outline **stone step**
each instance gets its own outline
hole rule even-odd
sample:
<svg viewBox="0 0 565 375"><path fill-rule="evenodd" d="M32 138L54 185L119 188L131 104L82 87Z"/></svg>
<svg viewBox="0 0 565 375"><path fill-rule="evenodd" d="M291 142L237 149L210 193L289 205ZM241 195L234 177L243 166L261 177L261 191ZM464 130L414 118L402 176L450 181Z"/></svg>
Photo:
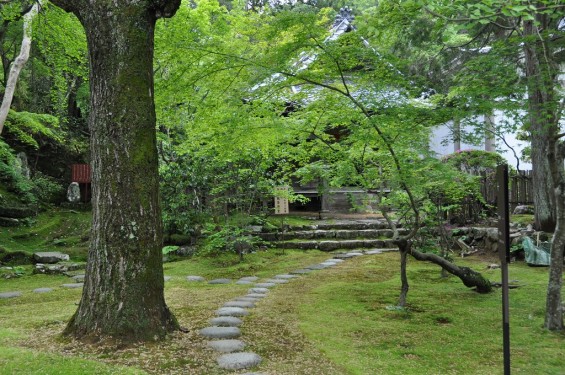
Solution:
<svg viewBox="0 0 565 375"><path fill-rule="evenodd" d="M257 236L266 241L277 241L303 239L325 239L329 240L334 239L375 239L392 238L393 234L393 231L389 229L358 229L354 230L348 229L341 229L323 230L318 229L314 230L306 230L292 231L283 233L279 232L267 233L261 233ZM402 229L399 231L401 235L406 233L406 230Z"/></svg>
<svg viewBox="0 0 565 375"><path fill-rule="evenodd" d="M395 246L391 240L366 239L366 240L318 241L314 240L283 242L277 242L275 247L282 249L299 249L306 250L317 249L323 251L330 251L344 249L382 248L393 248Z"/></svg>

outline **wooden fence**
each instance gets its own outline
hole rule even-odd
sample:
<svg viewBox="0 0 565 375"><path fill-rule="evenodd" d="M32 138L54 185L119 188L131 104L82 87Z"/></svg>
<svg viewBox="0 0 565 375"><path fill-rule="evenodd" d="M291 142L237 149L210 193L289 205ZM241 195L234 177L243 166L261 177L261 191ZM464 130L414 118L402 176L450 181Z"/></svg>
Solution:
<svg viewBox="0 0 565 375"><path fill-rule="evenodd" d="M484 214L491 216L496 215L497 193L497 183L495 173L482 173L480 183L480 192L486 204L471 196L467 198L459 208L446 214L446 219L453 223L457 223L463 225L474 222L478 222ZM512 172L509 177L509 201L511 213L517 205L533 205L533 196L532 171Z"/></svg>
<svg viewBox="0 0 565 375"><path fill-rule="evenodd" d="M533 185L532 170L526 171L512 172L509 177L509 197L510 209L513 210L518 205L529 205L533 204ZM495 205L497 198L497 182L494 174L483 174L481 180L481 193L486 202L491 205Z"/></svg>

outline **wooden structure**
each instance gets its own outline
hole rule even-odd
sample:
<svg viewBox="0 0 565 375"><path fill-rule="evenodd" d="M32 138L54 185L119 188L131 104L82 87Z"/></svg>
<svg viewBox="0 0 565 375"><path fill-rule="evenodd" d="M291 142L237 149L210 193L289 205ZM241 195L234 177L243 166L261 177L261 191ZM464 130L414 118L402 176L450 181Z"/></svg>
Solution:
<svg viewBox="0 0 565 375"><path fill-rule="evenodd" d="M79 184L81 195L81 200L84 204L91 200L91 168L89 164L73 164L71 167L71 182L76 182Z"/></svg>

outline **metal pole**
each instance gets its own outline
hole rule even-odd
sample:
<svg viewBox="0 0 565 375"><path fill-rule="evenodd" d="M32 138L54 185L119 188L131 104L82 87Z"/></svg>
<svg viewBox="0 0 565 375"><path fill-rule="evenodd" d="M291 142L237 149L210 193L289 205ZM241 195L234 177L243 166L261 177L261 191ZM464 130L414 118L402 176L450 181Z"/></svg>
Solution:
<svg viewBox="0 0 565 375"><path fill-rule="evenodd" d="M508 272L508 265L510 261L509 216L508 171L508 166L505 164L497 167L498 196L497 201L499 222L498 227L498 249L501 266L502 280L502 304L503 326L503 341L504 371L504 375L510 375L510 336L509 313L509 295Z"/></svg>

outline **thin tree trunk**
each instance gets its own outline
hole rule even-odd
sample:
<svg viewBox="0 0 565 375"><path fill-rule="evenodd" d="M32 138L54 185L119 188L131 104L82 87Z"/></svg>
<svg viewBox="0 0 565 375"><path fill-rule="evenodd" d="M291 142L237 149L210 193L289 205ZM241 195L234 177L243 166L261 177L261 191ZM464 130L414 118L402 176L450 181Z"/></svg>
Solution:
<svg viewBox="0 0 565 375"><path fill-rule="evenodd" d="M409 241L400 241L399 246L401 258L400 266L401 286L401 290L398 303L398 306L405 307L406 304L407 294L409 290L409 285L407 275L407 254L409 250L410 245Z"/></svg>
<svg viewBox="0 0 565 375"><path fill-rule="evenodd" d="M485 278L479 273L467 267L460 267L433 253L422 253L410 247L408 252L416 259L422 261L429 261L440 266L448 272L460 278L464 285L471 288L472 287L476 288L476 291L480 293L488 293L492 291L492 286L489 280Z"/></svg>
<svg viewBox="0 0 565 375"><path fill-rule="evenodd" d="M159 197L158 170L153 93L153 43L155 22L163 7L172 5L172 14L178 8L180 1L129 1L111 2L100 0L58 1L53 2L77 14L86 30L89 51L91 98L91 111L89 121L91 140L93 219L91 239L82 298L77 311L64 332L85 340L96 340L107 337L126 342L158 339L178 328L178 323L165 304L162 259L162 224Z"/></svg>
<svg viewBox="0 0 565 375"><path fill-rule="evenodd" d="M23 17L23 36L19 54L11 65L10 71L7 80L4 95L0 109L0 134L2 133L5 122L9 113L20 72L28 61L30 53L31 45L32 23L44 1L45 0L40 0L31 7L31 8Z"/></svg>

